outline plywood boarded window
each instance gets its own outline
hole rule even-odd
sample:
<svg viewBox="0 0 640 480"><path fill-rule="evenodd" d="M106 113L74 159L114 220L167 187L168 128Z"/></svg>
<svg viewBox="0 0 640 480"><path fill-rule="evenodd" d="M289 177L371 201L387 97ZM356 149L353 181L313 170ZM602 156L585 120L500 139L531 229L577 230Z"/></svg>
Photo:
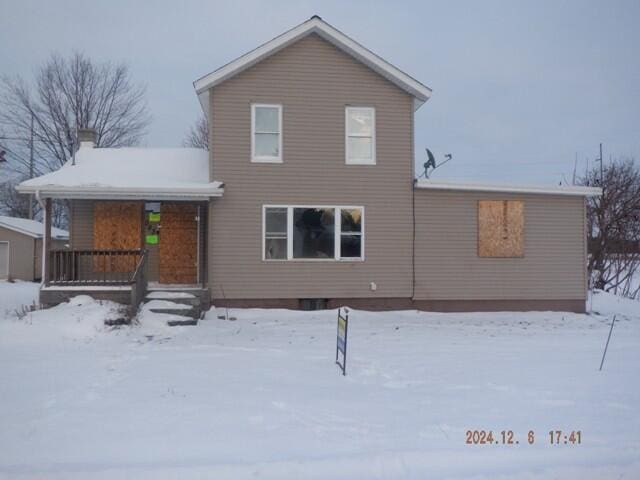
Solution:
<svg viewBox="0 0 640 480"><path fill-rule="evenodd" d="M524 256L524 206L522 201L510 200L480 200L478 204L478 256L483 257L495 257L504 258Z"/></svg>
<svg viewBox="0 0 640 480"><path fill-rule="evenodd" d="M93 239L94 250L132 250L141 248L142 224L142 202L96 202L94 206ZM132 257L115 257L108 260L98 258L94 259L94 272L125 272L132 271Z"/></svg>

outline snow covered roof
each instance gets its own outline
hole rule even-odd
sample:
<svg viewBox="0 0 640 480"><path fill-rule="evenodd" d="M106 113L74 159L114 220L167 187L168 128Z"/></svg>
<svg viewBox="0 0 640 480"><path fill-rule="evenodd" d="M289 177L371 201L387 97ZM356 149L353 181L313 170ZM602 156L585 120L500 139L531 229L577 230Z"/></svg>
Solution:
<svg viewBox="0 0 640 480"><path fill-rule="evenodd" d="M414 97L414 109L416 110L430 98L432 90L344 34L315 15L308 20L199 79L194 82L194 87L204 110L208 116L208 93L210 88L237 74L304 37L314 33L331 43L381 75Z"/></svg>
<svg viewBox="0 0 640 480"><path fill-rule="evenodd" d="M580 196L595 196L603 194L601 188L574 186L526 186L520 185L468 183L448 181L437 181L425 179L420 179L416 181L416 187L420 189L450 190L463 191L497 192L506 193L521 193Z"/></svg>
<svg viewBox="0 0 640 480"><path fill-rule="evenodd" d="M0 216L0 226L35 238L42 238L44 230L44 224L38 221L22 218L4 216ZM67 231L52 227L51 230L51 238L57 240L68 240L69 236Z"/></svg>
<svg viewBox="0 0 640 480"><path fill-rule="evenodd" d="M163 200L176 199L203 199L223 195L223 185L220 181L209 182L209 160L207 151L193 148L93 148L89 146L83 146L76 152L75 165L70 161L58 170L42 176L22 182L16 189L22 193L38 193L41 197L76 198L134 199L139 198Z"/></svg>

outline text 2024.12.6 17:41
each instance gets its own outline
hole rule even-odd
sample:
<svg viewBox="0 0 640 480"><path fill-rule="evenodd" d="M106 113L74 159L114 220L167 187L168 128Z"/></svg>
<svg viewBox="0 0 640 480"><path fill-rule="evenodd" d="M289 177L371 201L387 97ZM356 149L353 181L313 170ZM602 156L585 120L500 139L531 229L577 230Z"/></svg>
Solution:
<svg viewBox="0 0 640 480"><path fill-rule="evenodd" d="M466 430L466 444L475 445L519 445L520 441L516 436L512 430L503 430L496 434L491 430ZM577 445L581 444L581 431L574 431L552 430L548 432L548 440L550 445ZM531 445L536 442L536 435L534 430L528 430L525 443Z"/></svg>

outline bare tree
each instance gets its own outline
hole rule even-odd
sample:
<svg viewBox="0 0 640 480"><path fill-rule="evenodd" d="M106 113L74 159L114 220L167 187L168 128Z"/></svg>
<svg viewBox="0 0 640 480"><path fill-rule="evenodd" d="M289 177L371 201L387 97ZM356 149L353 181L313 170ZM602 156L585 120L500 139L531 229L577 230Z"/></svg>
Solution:
<svg viewBox="0 0 640 480"><path fill-rule="evenodd" d="M209 149L209 134L208 123L205 117L201 116L190 129L183 141L183 146L187 147L200 148L207 150Z"/></svg>
<svg viewBox="0 0 640 480"><path fill-rule="evenodd" d="M3 149L7 150L11 170L25 177L41 175L60 168L72 157L76 144L76 132L78 128L94 128L97 133L97 146L114 147L136 145L145 133L150 120L145 101L145 87L133 84L128 67L122 63L96 63L82 53L75 53L66 58L54 54L37 70L34 81L30 83L19 77L3 77L0 81L0 129L5 140L0 140ZM29 146L33 134L34 162L30 163Z"/></svg>
<svg viewBox="0 0 640 480"><path fill-rule="evenodd" d="M7 216L26 218L29 216L29 202L27 196L19 194L15 189L15 186L21 181L12 178L0 183L0 213Z"/></svg>
<svg viewBox="0 0 640 480"><path fill-rule="evenodd" d="M588 198L587 203L587 227L589 246L589 254L588 269L595 288L602 289L633 298L637 298L640 294L640 231L640 169L633 159L617 159L601 169L597 167L588 172L578 181L582 185L603 187L603 196Z"/></svg>

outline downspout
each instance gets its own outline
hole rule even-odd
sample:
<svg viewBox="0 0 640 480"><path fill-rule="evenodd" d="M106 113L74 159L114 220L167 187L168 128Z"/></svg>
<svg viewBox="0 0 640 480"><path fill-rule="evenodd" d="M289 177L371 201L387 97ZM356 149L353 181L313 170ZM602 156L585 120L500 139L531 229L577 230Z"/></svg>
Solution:
<svg viewBox="0 0 640 480"><path fill-rule="evenodd" d="M36 259L37 257L37 238L33 238L33 251L32 278L32 282L33 280L34 282L37 277Z"/></svg>
<svg viewBox="0 0 640 480"><path fill-rule="evenodd" d="M47 248L46 241L46 233L44 230L46 227L46 217L47 213L46 210L46 206L42 200L40 195L40 191L36 190L35 194L35 198L41 208L43 212L43 230L42 247L41 270L41 288L45 286L45 257L47 253L46 248Z"/></svg>
<svg viewBox="0 0 640 480"><path fill-rule="evenodd" d="M416 262L415 257L416 235L416 224L415 201L415 194L417 178L412 181L412 292L411 301L415 303L415 289L416 279L415 264Z"/></svg>

